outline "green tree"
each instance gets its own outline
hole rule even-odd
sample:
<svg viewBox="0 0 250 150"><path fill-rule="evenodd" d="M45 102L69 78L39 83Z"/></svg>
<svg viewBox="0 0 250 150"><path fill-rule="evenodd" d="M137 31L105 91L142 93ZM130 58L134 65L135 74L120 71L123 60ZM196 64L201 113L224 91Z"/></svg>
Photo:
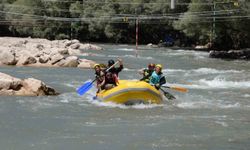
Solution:
<svg viewBox="0 0 250 150"><path fill-rule="evenodd" d="M190 3L188 11L183 14L178 21L175 22L174 26L177 30L181 30L188 36L193 38L201 44L209 43L209 41L213 41L215 48L222 49L230 49L232 48L237 49L241 48L248 47L249 42L246 41L245 38L249 38L249 2L238 2L237 0L233 1L228 1L210 0L205 3L201 0L192 0L192 2Z"/></svg>

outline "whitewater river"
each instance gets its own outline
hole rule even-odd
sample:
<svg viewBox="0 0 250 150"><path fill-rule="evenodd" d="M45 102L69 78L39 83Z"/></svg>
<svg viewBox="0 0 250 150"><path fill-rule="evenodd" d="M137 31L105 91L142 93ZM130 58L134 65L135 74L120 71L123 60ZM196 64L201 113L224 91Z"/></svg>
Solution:
<svg viewBox="0 0 250 150"><path fill-rule="evenodd" d="M244 61L228 61L208 58L208 53L204 52L163 49L149 49L144 47L140 47L138 59L134 55L133 46L121 45L114 46L108 45L102 45L106 50L101 52L91 51L89 56L80 56L83 58L89 58L101 63L105 63L110 59L120 57L124 60L125 70L119 74L121 79L138 79L137 70L144 67L150 62L163 64L164 69L169 85L176 85L190 89L188 93L180 93L175 91L169 90L178 99L170 101L164 100L163 105L145 105L127 106L103 103L91 100L97 90L93 87L87 94L81 97L76 94L75 89L81 85L86 80L93 78L93 70L89 69L69 68L42 68L20 67L1 67L0 71L17 77L24 78L33 77L42 80L62 93L60 96L52 97L0 97L0 149L3 150L152 150L159 150L250 150L250 62Z"/></svg>

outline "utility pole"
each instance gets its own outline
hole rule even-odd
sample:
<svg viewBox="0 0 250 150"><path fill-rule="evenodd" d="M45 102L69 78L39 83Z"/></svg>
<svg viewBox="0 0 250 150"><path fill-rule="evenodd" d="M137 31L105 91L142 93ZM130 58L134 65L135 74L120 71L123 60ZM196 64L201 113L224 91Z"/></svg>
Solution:
<svg viewBox="0 0 250 150"><path fill-rule="evenodd" d="M212 34L212 43L214 44L215 39L216 35L215 28L216 28L215 23L216 19L215 21L216 9L216 4L215 0L213 0L213 21Z"/></svg>
<svg viewBox="0 0 250 150"><path fill-rule="evenodd" d="M136 57L138 57L138 32L139 28L138 30L139 26L139 18L137 16L136 23Z"/></svg>
<svg viewBox="0 0 250 150"><path fill-rule="evenodd" d="M138 36L139 28L139 18L138 14L140 10L140 8L138 9L137 7L135 10L136 17L137 16L135 21L136 31L136 49L135 54L136 52L136 57L138 57L138 44L139 34Z"/></svg>
<svg viewBox="0 0 250 150"><path fill-rule="evenodd" d="M175 0L171 0L170 8L173 9L175 9Z"/></svg>

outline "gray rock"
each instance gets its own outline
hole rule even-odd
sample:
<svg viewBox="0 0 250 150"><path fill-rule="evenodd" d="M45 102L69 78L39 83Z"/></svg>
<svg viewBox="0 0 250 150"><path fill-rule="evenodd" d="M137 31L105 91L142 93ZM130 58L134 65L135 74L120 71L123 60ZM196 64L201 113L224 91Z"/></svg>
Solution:
<svg viewBox="0 0 250 150"><path fill-rule="evenodd" d="M49 61L50 57L48 55L44 55L39 57L39 62L42 63L47 63Z"/></svg>
<svg viewBox="0 0 250 150"><path fill-rule="evenodd" d="M33 78L30 78L23 80L23 86L26 90L30 92L31 95L36 96L51 95L58 95L58 94L54 89L50 87L45 85L45 83L39 80Z"/></svg>
<svg viewBox="0 0 250 150"><path fill-rule="evenodd" d="M53 65L57 63L63 59L64 59L64 56L58 53L59 54L56 54L50 57L51 59L51 64Z"/></svg>
<svg viewBox="0 0 250 150"><path fill-rule="evenodd" d="M228 51L210 51L209 53L209 57L212 58L230 59L242 59L249 60L250 58L250 50L232 50Z"/></svg>
<svg viewBox="0 0 250 150"><path fill-rule="evenodd" d="M80 47L80 49L85 50L102 50L104 49L96 45L90 44L82 44Z"/></svg>
<svg viewBox="0 0 250 150"><path fill-rule="evenodd" d="M80 48L80 44L78 43L74 43L76 44L72 44L70 47L70 48L75 49L79 49Z"/></svg>
<svg viewBox="0 0 250 150"><path fill-rule="evenodd" d="M3 64L8 65L16 65L17 62L13 53L12 53L8 50L0 50L0 60Z"/></svg>
<svg viewBox="0 0 250 150"><path fill-rule="evenodd" d="M83 68L91 68L95 65L93 64L96 64L96 62L90 60L84 59L80 59L79 61L79 65L76 67Z"/></svg>
<svg viewBox="0 0 250 150"><path fill-rule="evenodd" d="M70 56L66 58L64 63L63 66L64 67L76 67L80 64L79 63L78 57L74 56Z"/></svg>
<svg viewBox="0 0 250 150"><path fill-rule="evenodd" d="M22 55L19 59L17 63L18 66L27 65L31 64L35 64L37 61L35 57L27 55Z"/></svg>
<svg viewBox="0 0 250 150"><path fill-rule="evenodd" d="M37 44L36 48L41 51L44 50L45 47L41 44Z"/></svg>
<svg viewBox="0 0 250 150"><path fill-rule="evenodd" d="M58 52L62 55L68 55L69 53L68 49L64 48L65 49L59 49Z"/></svg>

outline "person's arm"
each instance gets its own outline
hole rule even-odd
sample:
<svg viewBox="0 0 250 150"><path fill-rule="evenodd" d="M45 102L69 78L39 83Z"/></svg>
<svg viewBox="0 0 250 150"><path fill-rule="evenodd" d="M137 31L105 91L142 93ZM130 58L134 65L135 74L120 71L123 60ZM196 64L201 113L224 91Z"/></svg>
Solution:
<svg viewBox="0 0 250 150"><path fill-rule="evenodd" d="M117 75L114 74L114 78L116 85L116 87L119 83Z"/></svg>
<svg viewBox="0 0 250 150"><path fill-rule="evenodd" d="M141 75L144 75L145 69L144 67L143 69L141 69L137 72Z"/></svg>
<svg viewBox="0 0 250 150"><path fill-rule="evenodd" d="M117 72L123 71L121 70L125 67L123 67L123 63L122 59L118 58L119 63L119 67L117 68L116 69Z"/></svg>
<svg viewBox="0 0 250 150"><path fill-rule="evenodd" d="M99 85L99 87L102 87L105 83L105 78L104 76L103 80Z"/></svg>
<svg viewBox="0 0 250 150"><path fill-rule="evenodd" d="M159 83L160 85L160 86L166 83L166 81L165 76L162 76Z"/></svg>

